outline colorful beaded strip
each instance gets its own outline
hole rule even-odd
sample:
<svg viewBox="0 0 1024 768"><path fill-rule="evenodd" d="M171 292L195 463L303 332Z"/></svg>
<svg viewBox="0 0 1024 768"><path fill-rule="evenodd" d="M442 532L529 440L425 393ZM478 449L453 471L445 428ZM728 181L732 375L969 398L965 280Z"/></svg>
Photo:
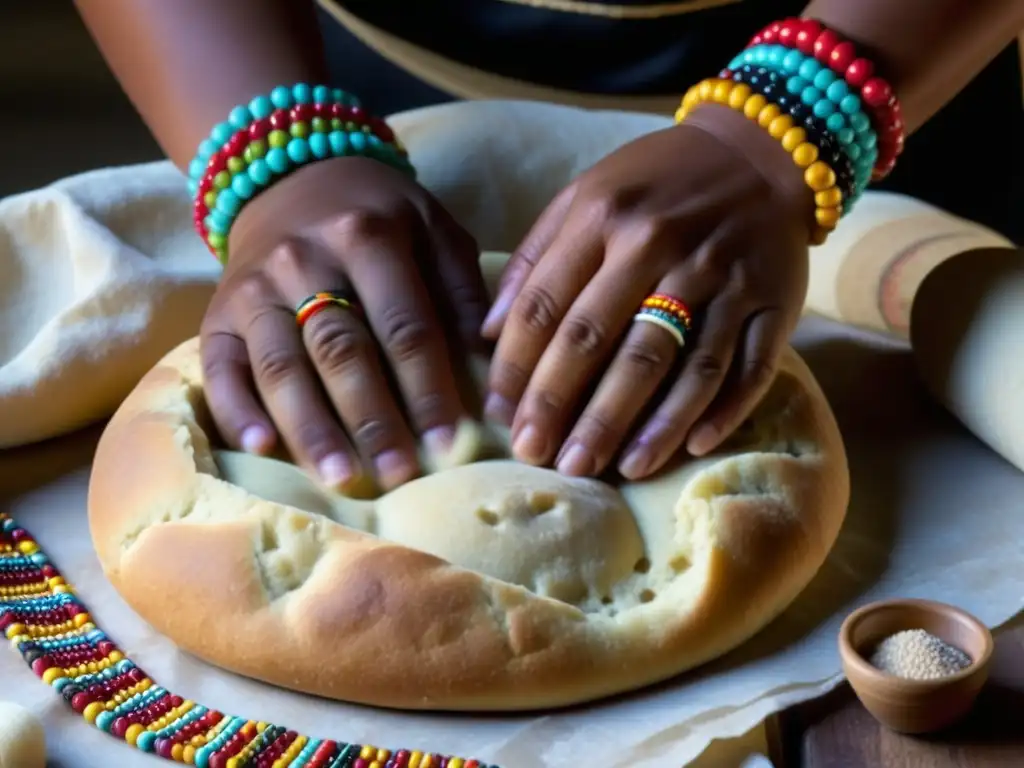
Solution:
<svg viewBox="0 0 1024 768"><path fill-rule="evenodd" d="M868 156L860 166L855 166L851 159L850 147L844 148L821 119L815 116L800 99L787 93L785 77L762 67L743 65L732 73L731 80L750 86L753 92L764 96L768 103L776 105L782 112L793 118L793 125L802 128L806 134L805 140L818 148L822 158L836 173L836 186L842 194L843 214L848 213L865 190L870 179L872 157Z"/></svg>
<svg viewBox="0 0 1024 768"><path fill-rule="evenodd" d="M295 311L297 325L302 328L311 317L328 306L336 306L349 311L355 311L357 306L349 300L334 292L319 292L301 301Z"/></svg>
<svg viewBox="0 0 1024 768"><path fill-rule="evenodd" d="M279 179L301 166L331 157L354 156L371 157L416 177L402 144L383 120L367 113L355 98L339 89L298 84L292 87L276 87L269 96L257 96L249 104L236 106L226 122L217 125L203 142L189 167L189 189L194 199L193 222L197 231L221 262L225 260L229 232L234 220L247 202Z"/></svg>
<svg viewBox="0 0 1024 768"><path fill-rule="evenodd" d="M763 69L777 75L782 75L782 94L786 99L806 106L814 117L822 121L829 132L839 142L844 152L855 165L858 190L863 191L870 182L875 163L878 157L877 136L867 115L861 108L861 99L851 92L846 82L814 59L799 52L789 50L782 46L761 45L748 49L731 62L729 68L735 80L740 72L755 72Z"/></svg>
<svg viewBox="0 0 1024 768"><path fill-rule="evenodd" d="M807 130L800 126L795 126L792 116L782 114L781 108L759 93L754 93L749 85L725 79L709 78L690 88L676 114L677 123L685 120L690 111L705 103L715 103L727 106L741 113L764 129L790 153L795 164L803 171L805 184L815 193L815 227L811 233L810 241L812 245L821 245L835 228L843 212L843 201L835 170L821 158L820 148L808 140Z"/></svg>
<svg viewBox="0 0 1024 768"><path fill-rule="evenodd" d="M403 749L393 751L365 745L312 738L280 726L223 714L173 694L161 687L129 659L96 627L87 609L28 532L7 515L0 512L0 628L35 673L60 694L67 704L90 724L140 750L180 763L210 768L494 768L476 760Z"/></svg>
<svg viewBox="0 0 1024 768"><path fill-rule="evenodd" d="M673 315L682 325L684 329L690 330L692 321L692 315L687 305L682 300L667 294L661 293L654 293L645 298L642 304L642 308L663 311Z"/></svg>
<svg viewBox="0 0 1024 768"><path fill-rule="evenodd" d="M878 157L874 167L873 180L881 180L891 172L904 147L906 136L900 105L890 84L881 77L876 76L873 62L858 55L855 45L813 19L788 18L766 26L750 40L750 47L775 43L813 57L843 79L850 88L857 90L870 115L878 140Z"/></svg>

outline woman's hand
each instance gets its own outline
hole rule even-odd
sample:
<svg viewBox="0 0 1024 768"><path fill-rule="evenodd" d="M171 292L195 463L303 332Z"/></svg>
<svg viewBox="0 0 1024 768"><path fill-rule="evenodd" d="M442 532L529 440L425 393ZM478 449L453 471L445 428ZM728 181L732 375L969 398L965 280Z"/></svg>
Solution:
<svg viewBox="0 0 1024 768"><path fill-rule="evenodd" d="M550 204L509 263L483 335L499 339L491 370L487 414L511 424L515 457L534 464L556 463L558 470L571 475L592 475L605 470L629 437L618 470L631 480L659 470L681 446L697 456L713 450L749 414L774 377L777 361L800 314L807 283L809 231L814 205L801 171L775 140L738 113L712 105L693 112L685 124L651 134L622 147L578 178ZM646 296L657 291L685 301L697 318L695 330L682 350L667 329L632 319Z"/></svg>
<svg viewBox="0 0 1024 768"><path fill-rule="evenodd" d="M220 432L231 446L258 453L267 452L279 436L299 463L333 487L348 487L370 474L385 488L394 487L419 472L414 433L439 450L449 441L464 410L453 377L445 329L457 329L469 345L475 341L488 304L475 242L424 189L384 163L362 158L338 158L309 165L273 186L244 208L231 231L227 268L202 325L201 337L206 396ZM364 314L332 306L315 313L300 330L293 310L304 298L321 291L352 292ZM392 375L403 402L392 395Z"/></svg>

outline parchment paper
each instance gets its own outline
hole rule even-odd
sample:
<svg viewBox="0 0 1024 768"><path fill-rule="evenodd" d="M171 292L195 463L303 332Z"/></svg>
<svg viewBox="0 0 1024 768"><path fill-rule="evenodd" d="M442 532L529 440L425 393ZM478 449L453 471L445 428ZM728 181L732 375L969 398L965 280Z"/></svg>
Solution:
<svg viewBox="0 0 1024 768"><path fill-rule="evenodd" d="M104 418L145 369L170 346L194 333L217 272L188 230L188 206L174 170L160 164L100 172L0 204L0 444L22 445L0 453L0 502L38 537L106 631L162 684L187 697L232 713L284 724L313 735L471 755L510 768L559 768L586 764L600 768L664 768L684 765L713 740L745 733L774 711L829 690L840 680L835 638L839 623L858 603L887 596L922 596L958 603L994 626L1020 611L1024 594L1024 476L957 423L920 385L908 346L890 324L866 322L835 306L845 240L837 239L839 258L816 260L808 309L890 331L887 337L809 315L795 340L833 404L848 447L854 495L840 540L818 577L783 617L750 643L716 664L657 688L594 706L561 712L482 718L385 712L303 697L230 675L183 655L124 606L103 576L92 552L85 515L88 464L98 429L31 446L24 445ZM570 177L625 140L667 124L657 117L583 112L537 104L477 104L420 111L395 120L421 166L423 179L490 250L510 250L545 203ZM0 648L0 696L31 707L46 720L53 765L74 768L160 765L84 724L8 650ZM891 196L874 207L884 214L897 206L941 220L932 208ZM871 195L843 226L868 236ZM1008 245L976 227L968 239L992 248ZM891 236L867 241L869 254L900 240Z"/></svg>

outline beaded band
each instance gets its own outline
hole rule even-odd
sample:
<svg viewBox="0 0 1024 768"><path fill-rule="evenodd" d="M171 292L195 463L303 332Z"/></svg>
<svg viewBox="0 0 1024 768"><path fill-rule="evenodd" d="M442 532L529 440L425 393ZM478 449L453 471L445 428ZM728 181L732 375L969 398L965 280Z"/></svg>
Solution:
<svg viewBox="0 0 1024 768"><path fill-rule="evenodd" d="M34 673L59 692L66 703L92 725L142 751L181 763L207 768L494 768L472 759L401 749L393 751L372 746L312 738L278 726L223 714L176 695L156 685L145 672L124 655L94 623L86 609L30 534L5 513L0 512L0 628Z"/></svg>
<svg viewBox="0 0 1024 768"><path fill-rule="evenodd" d="M671 295L662 293L654 293L645 298L640 308L662 311L674 315L681 324L686 332L690 331L692 320L692 314L685 302Z"/></svg>
<svg viewBox="0 0 1024 768"><path fill-rule="evenodd" d="M837 180L836 185L842 194L844 214L849 212L867 185L870 175L870 166L864 175L858 175L857 169L839 142L827 128L825 122L813 115L810 110L800 99L787 93L785 89L785 77L761 67L746 65L731 73L731 80L750 86L752 92L764 96L768 103L779 107L780 112L792 116L795 126L805 129L807 141L818 147L823 160L836 172Z"/></svg>
<svg viewBox="0 0 1024 768"><path fill-rule="evenodd" d="M659 326L670 333L680 348L684 348L688 329L682 320L675 314L668 311L646 307L642 307L634 316L634 322L644 322Z"/></svg>
<svg viewBox="0 0 1024 768"><path fill-rule="evenodd" d="M336 306L351 311L355 311L355 304L338 292L319 292L305 299L297 305L295 312L296 322L301 330L309 319L323 309L329 306Z"/></svg>
<svg viewBox="0 0 1024 768"><path fill-rule="evenodd" d="M847 83L812 57L780 45L761 45L745 50L730 63L730 71L735 72L750 66L760 67L785 76L784 89L787 94L810 108L812 114L823 121L829 131L843 147L844 151L856 165L859 187L867 187L877 158L877 135L868 116L863 110L860 98L851 92Z"/></svg>
<svg viewBox="0 0 1024 768"><path fill-rule="evenodd" d="M766 43L776 43L811 56L842 77L850 87L858 90L861 100L866 104L878 138L878 158L874 167L873 180L880 180L890 173L903 150L906 136L900 105L890 84L882 78L875 76L873 62L863 57L858 57L855 45L824 26L821 22L811 19L788 18L769 25L751 39L750 46L756 46Z"/></svg>
<svg viewBox="0 0 1024 768"><path fill-rule="evenodd" d="M842 214L843 199L834 169L820 158L821 152L816 145L807 141L807 131L803 128L795 125L791 116L781 114L781 109L775 104L771 104L763 95L753 93L749 85L711 77L692 87L686 94L676 115L676 122L684 121L690 111L701 104L710 102L726 105L758 123L790 153L796 165L804 170L804 181L815 193L815 227L812 231L810 241L812 245L821 245L834 229Z"/></svg>
<svg viewBox="0 0 1024 768"><path fill-rule="evenodd" d="M267 96L258 96L247 104L234 107L226 122L218 124L201 144L189 167L189 189L194 198L193 222L196 229L219 260L225 261L229 230L237 216L247 202L285 175L306 164L333 157L362 156L379 160L415 177L414 171L401 144L384 121L365 112L356 99L339 89L298 84L292 87L277 87Z"/></svg>

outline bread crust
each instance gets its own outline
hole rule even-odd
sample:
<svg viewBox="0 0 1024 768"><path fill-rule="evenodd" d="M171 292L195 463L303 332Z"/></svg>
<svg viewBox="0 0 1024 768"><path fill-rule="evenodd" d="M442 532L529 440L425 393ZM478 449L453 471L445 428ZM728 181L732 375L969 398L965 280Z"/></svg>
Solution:
<svg viewBox="0 0 1024 768"><path fill-rule="evenodd" d="M572 545L576 524L590 527L575 566L593 571L588 595L574 593L565 601L538 593L555 589L510 583L401 543L341 525L328 517L262 498L220 478L203 403L197 339L172 351L141 381L110 422L97 448L88 497L90 530L105 573L125 600L147 621L186 651L222 668L287 688L336 699L393 708L467 710L516 710L572 704L655 683L720 656L754 635L790 604L824 562L844 519L849 490L846 456L835 420L810 371L792 350L786 351L776 383L753 419L755 438L737 438L730 450L621 490L639 514L601 512L601 484L589 480L567 491L568 507L546 522L510 520L479 534L505 548L540 524L559 526ZM455 503L437 514L438 525L450 526L454 559L474 554L459 544L460 530L474 528L447 515L469 514ZM641 557L626 575L618 571L600 603L592 590L624 547L634 547L621 557ZM434 515L439 507L387 511L378 500L379 514ZM552 472L531 468L543 482L564 482ZM410 517L402 536L416 537L416 518ZM471 481L477 468L454 470ZM637 533L614 533L624 524ZM436 475L414 483L441 482Z"/></svg>

